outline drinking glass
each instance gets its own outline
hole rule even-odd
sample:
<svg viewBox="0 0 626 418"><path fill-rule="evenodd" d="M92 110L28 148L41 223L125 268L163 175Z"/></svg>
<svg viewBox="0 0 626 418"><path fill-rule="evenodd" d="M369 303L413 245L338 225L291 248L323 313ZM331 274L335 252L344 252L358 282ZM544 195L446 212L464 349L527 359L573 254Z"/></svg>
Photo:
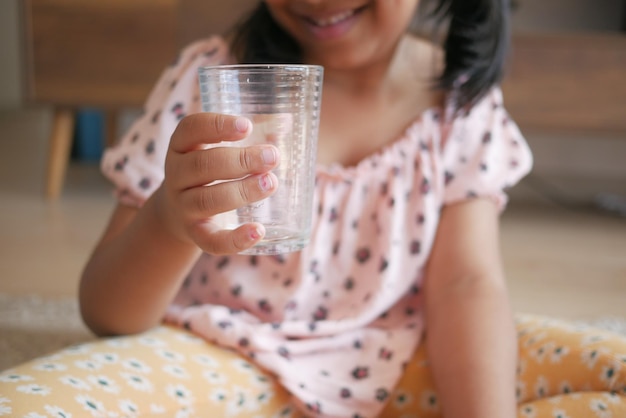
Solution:
<svg viewBox="0 0 626 418"><path fill-rule="evenodd" d="M273 195L260 201L215 216L214 221L224 229L233 229L247 222L258 222L264 225L266 230L265 238L242 254L273 255L302 250L310 240L317 145L322 91L323 71L322 66L273 64L269 65L228 65L205 67L199 69L200 92L203 111L248 117L253 123L252 133L242 141L220 143L219 146L248 146L256 144L272 144L280 150L280 161L278 167L272 171L278 179L278 188Z"/></svg>

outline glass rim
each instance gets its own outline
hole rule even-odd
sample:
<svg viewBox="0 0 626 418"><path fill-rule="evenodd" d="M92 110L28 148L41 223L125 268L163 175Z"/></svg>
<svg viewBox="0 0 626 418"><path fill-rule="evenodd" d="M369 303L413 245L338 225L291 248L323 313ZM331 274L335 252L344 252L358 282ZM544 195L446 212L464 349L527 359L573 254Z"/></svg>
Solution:
<svg viewBox="0 0 626 418"><path fill-rule="evenodd" d="M198 72L229 70L265 71L278 70L311 70L317 72L323 72L324 67L320 65L304 64L228 64L224 65L216 65L202 66L198 68Z"/></svg>

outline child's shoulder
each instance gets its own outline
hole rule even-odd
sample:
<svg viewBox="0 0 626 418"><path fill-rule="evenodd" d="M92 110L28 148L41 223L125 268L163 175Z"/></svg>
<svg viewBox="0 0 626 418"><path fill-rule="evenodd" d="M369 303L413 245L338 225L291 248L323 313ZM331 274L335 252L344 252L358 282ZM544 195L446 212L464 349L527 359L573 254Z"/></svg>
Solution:
<svg viewBox="0 0 626 418"><path fill-rule="evenodd" d="M222 37L218 35L208 37L196 40L184 46L180 52L179 59L204 57L208 58L216 56L222 58L230 56L229 46L226 40Z"/></svg>

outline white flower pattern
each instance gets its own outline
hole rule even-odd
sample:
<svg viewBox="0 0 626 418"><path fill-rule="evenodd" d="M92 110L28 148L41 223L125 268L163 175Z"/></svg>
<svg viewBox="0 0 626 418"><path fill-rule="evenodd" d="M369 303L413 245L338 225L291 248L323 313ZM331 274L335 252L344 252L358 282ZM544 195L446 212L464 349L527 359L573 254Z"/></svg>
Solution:
<svg viewBox="0 0 626 418"><path fill-rule="evenodd" d="M223 385L227 383L228 382L228 378L226 374L217 372L215 371L207 371L203 373L203 377L212 385Z"/></svg>
<svg viewBox="0 0 626 418"><path fill-rule="evenodd" d="M235 417L240 416L241 413L247 410L250 411L250 410L254 411L257 407L256 403L256 399L253 399L250 394L250 391L246 389L236 385L232 387L230 399L227 401L226 412L226 417Z"/></svg>
<svg viewBox="0 0 626 418"><path fill-rule="evenodd" d="M297 415L296 414L295 408L291 407L292 406L287 406L272 416L272 418L293 418ZM416 418L418 417L411 416L410 418ZM400 418L409 418L404 416Z"/></svg>
<svg viewBox="0 0 626 418"><path fill-rule="evenodd" d="M167 364L163 366L163 371L172 376L181 379L189 379L190 377L189 373L183 368L181 366L174 364Z"/></svg>
<svg viewBox="0 0 626 418"><path fill-rule="evenodd" d="M236 370L240 371L242 373L247 374L256 371L254 366L249 362L243 359L234 359L232 363Z"/></svg>
<svg viewBox="0 0 626 418"><path fill-rule="evenodd" d="M259 389L265 389L271 386L272 383L271 379L266 376L259 374L250 374L248 380L251 386L252 386Z"/></svg>
<svg viewBox="0 0 626 418"><path fill-rule="evenodd" d="M412 393L408 391L404 390L400 390L395 392L393 396L393 404L396 409L401 410L412 404L414 402L414 398Z"/></svg>
<svg viewBox="0 0 626 418"><path fill-rule="evenodd" d="M531 351L531 356L537 363L541 364L544 360L554 348L554 342L546 342L535 349L535 350Z"/></svg>
<svg viewBox="0 0 626 418"><path fill-rule="evenodd" d="M71 355L84 355L88 353L89 353L92 348L91 344L78 344L80 345L71 346L67 348L66 348L62 351L64 354Z"/></svg>
<svg viewBox="0 0 626 418"><path fill-rule="evenodd" d="M151 404L150 407L150 412L153 414L164 414L166 413L166 409L164 406L156 404Z"/></svg>
<svg viewBox="0 0 626 418"><path fill-rule="evenodd" d="M174 418L190 418L194 416L194 410L188 407L186 407L176 412L176 414Z"/></svg>
<svg viewBox="0 0 626 418"><path fill-rule="evenodd" d="M47 386L43 385L35 384L28 384L26 385L22 385L17 387L17 391L27 394L37 395L42 396L48 396L51 392L51 388Z"/></svg>
<svg viewBox="0 0 626 418"><path fill-rule="evenodd" d="M103 365L109 365L116 364L119 360L119 355L115 353L95 353L92 355L92 359L98 363L102 364Z"/></svg>
<svg viewBox="0 0 626 418"><path fill-rule="evenodd" d="M559 386L559 389L560 393L564 394L568 394L574 391L573 390L571 383L568 381L562 381Z"/></svg>
<svg viewBox="0 0 626 418"><path fill-rule="evenodd" d="M268 390L261 393L256 396L256 402L260 405L267 405L274 397L274 393L272 390Z"/></svg>
<svg viewBox="0 0 626 418"><path fill-rule="evenodd" d="M125 415L126 416L130 414L131 416L135 416L139 414L139 407L132 401L128 399L123 399L125 400L120 400L118 405L120 409Z"/></svg>
<svg viewBox="0 0 626 418"><path fill-rule="evenodd" d="M138 340L139 343L146 346L155 348L156 347L164 347L168 345L162 340L154 337L148 336L145 337L140 337Z"/></svg>
<svg viewBox="0 0 626 418"><path fill-rule="evenodd" d="M534 391L537 398L543 398L547 396L549 392L549 384L548 379L544 376L538 376L534 387Z"/></svg>
<svg viewBox="0 0 626 418"><path fill-rule="evenodd" d="M74 399L82 406L84 410L90 412L92 416L97 417L102 417L106 412L104 406L101 402L94 398L90 396L82 394L78 394Z"/></svg>
<svg viewBox="0 0 626 418"><path fill-rule="evenodd" d="M132 347L132 345L128 339L123 337L115 337L117 338L113 338L106 340L105 344L112 348L119 349L127 349Z"/></svg>
<svg viewBox="0 0 626 418"><path fill-rule="evenodd" d="M584 346L594 344L605 341L607 337L603 335L595 334L591 333L591 334L587 333L582 337L581 341L581 345Z"/></svg>
<svg viewBox="0 0 626 418"><path fill-rule="evenodd" d="M206 367L215 368L219 368L221 363L211 356L202 354L203 355L195 355L193 358L194 361L202 366Z"/></svg>
<svg viewBox="0 0 626 418"><path fill-rule="evenodd" d="M537 416L537 412L534 406L530 405L526 406L523 406L521 410L522 416L525 418L536 418Z"/></svg>
<svg viewBox="0 0 626 418"><path fill-rule="evenodd" d="M21 382L33 381L34 379L32 376L20 374L8 373L4 375L0 375L0 382L10 383Z"/></svg>
<svg viewBox="0 0 626 418"><path fill-rule="evenodd" d="M96 371L102 368L102 364L98 362L90 360L76 360L74 364L81 369L86 370L92 371Z"/></svg>
<svg viewBox="0 0 626 418"><path fill-rule="evenodd" d="M40 363L33 366L34 371L35 370L42 371L48 371L52 372L63 371L67 370L67 366L63 364L59 363L45 362L44 363Z"/></svg>
<svg viewBox="0 0 626 418"><path fill-rule="evenodd" d="M77 377L71 376L67 375L69 376L63 376L58 379L64 384L72 387L77 390L84 391L89 391L92 389L91 386L81 379Z"/></svg>
<svg viewBox="0 0 626 418"><path fill-rule="evenodd" d="M209 398L212 402L216 404L220 404L224 402L228 399L229 395L228 391L222 388L216 387L218 388L214 388L210 391Z"/></svg>
<svg viewBox="0 0 626 418"><path fill-rule="evenodd" d="M590 406L591 410L594 412L596 417L601 418L612 418L612 412L611 414L608 404L604 400L600 399L592 399Z"/></svg>
<svg viewBox="0 0 626 418"><path fill-rule="evenodd" d="M552 418L572 418L562 409L554 409L552 413Z"/></svg>
<svg viewBox="0 0 626 418"><path fill-rule="evenodd" d="M586 365L588 369L593 369L597 363L598 359L608 353L608 349L601 347L596 348L587 348L581 351L581 359L584 365Z"/></svg>
<svg viewBox="0 0 626 418"><path fill-rule="evenodd" d="M143 392L147 392L149 393L154 391L154 387L151 381L146 377L141 375L125 372L121 372L120 374L125 380L128 385L134 389Z"/></svg>
<svg viewBox="0 0 626 418"><path fill-rule="evenodd" d="M88 375L87 379L93 386L101 389L108 393L117 394L120 392L120 389L116 382L105 375Z"/></svg>
<svg viewBox="0 0 626 418"><path fill-rule="evenodd" d="M432 412L439 412L439 402L437 396L435 392L430 390L426 390L422 392L420 402L422 410Z"/></svg>
<svg viewBox="0 0 626 418"><path fill-rule="evenodd" d="M606 401L610 404L614 404L615 405L620 404L625 401L624 400L624 399L615 393L611 392L612 393L604 393L603 395Z"/></svg>
<svg viewBox="0 0 626 418"><path fill-rule="evenodd" d="M135 358L131 358L123 361L121 363L124 368L141 373L145 374L149 374L152 372L152 368L143 362Z"/></svg>
<svg viewBox="0 0 626 418"><path fill-rule="evenodd" d="M204 340L192 334L181 334L176 336L177 340L182 342L194 344L199 344L204 343Z"/></svg>
<svg viewBox="0 0 626 418"><path fill-rule="evenodd" d="M525 399L526 399L527 393L526 384L525 382L521 380L517 380L516 385L516 400L519 402Z"/></svg>
<svg viewBox="0 0 626 418"><path fill-rule="evenodd" d="M553 350L550 355L550 361L553 363L561 363L564 358L570 353L570 350L568 346L556 346Z"/></svg>
<svg viewBox="0 0 626 418"><path fill-rule="evenodd" d="M168 384L166 387L166 393L180 404L183 405L190 405L194 400L192 392L188 388L181 384Z"/></svg>
<svg viewBox="0 0 626 418"><path fill-rule="evenodd" d="M166 349L157 348L156 350L155 348L155 353L164 359L168 361L178 362L180 363L185 362L185 356L180 353L176 352Z"/></svg>
<svg viewBox="0 0 626 418"><path fill-rule="evenodd" d="M12 413L12 407L8 404L12 402L7 398L5 397L0 397L0 416L7 416Z"/></svg>
<svg viewBox="0 0 626 418"><path fill-rule="evenodd" d="M61 408L57 406L45 405L44 409L48 414L54 418L72 418L72 414Z"/></svg>
<svg viewBox="0 0 626 418"><path fill-rule="evenodd" d="M620 369L620 363L614 360L605 365L602 366L599 378L601 381L609 387L614 387L614 381L618 378L618 374Z"/></svg>

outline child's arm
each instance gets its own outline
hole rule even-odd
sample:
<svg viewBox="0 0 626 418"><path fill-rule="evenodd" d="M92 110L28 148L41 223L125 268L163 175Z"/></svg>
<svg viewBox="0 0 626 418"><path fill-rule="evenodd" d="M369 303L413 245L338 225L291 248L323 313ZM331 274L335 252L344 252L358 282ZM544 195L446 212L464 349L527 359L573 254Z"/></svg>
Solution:
<svg viewBox="0 0 626 418"><path fill-rule="evenodd" d="M230 147L203 149L203 144L242 139L250 130L250 123L237 127L235 117L210 114L195 114L182 120L172 137L165 161L165 179L161 185L139 210L120 205L114 213L104 235L92 254L81 279L80 296L81 311L86 324L95 332L102 335L135 333L146 329L160 322L167 305L171 302L184 278L203 250L210 253L234 253L250 247L261 239L264 233L261 224L246 224L233 231L220 231L210 221L211 216L265 198L274 192L277 186L275 176L268 172L277 165L278 156L275 147L255 146L246 148ZM243 179L211 185L214 180ZM271 181L262 181L269 175Z"/></svg>
<svg viewBox="0 0 626 418"><path fill-rule="evenodd" d="M487 199L476 199L444 207L438 232L427 272L425 287L427 345L444 418L514 418L516 414L515 375L517 356L516 336L500 258L499 244L498 211L497 206Z"/></svg>

